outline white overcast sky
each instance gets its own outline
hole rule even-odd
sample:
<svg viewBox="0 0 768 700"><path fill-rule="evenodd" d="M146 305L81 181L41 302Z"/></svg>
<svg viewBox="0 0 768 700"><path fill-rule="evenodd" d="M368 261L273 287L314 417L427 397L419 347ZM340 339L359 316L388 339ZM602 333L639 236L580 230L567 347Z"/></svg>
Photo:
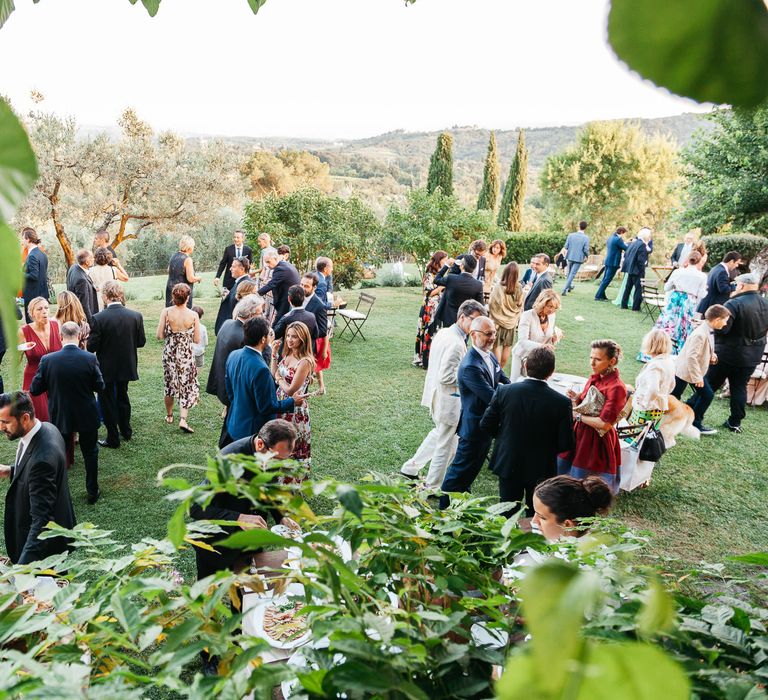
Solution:
<svg viewBox="0 0 768 700"><path fill-rule="evenodd" d="M580 123L595 119L663 116L705 109L640 81L615 59L604 37L608 0L420 0L407 8L401 0L269 0L255 17L244 0L164 0L155 19L150 18L142 6L119 0L16 0L17 9L0 32L0 94L8 95L18 109L28 109L30 89L40 90L45 96L44 108L73 116L84 125L114 125L121 110L130 105L157 129L227 135L347 138L370 136L394 129L435 130L458 124L499 129Z"/></svg>

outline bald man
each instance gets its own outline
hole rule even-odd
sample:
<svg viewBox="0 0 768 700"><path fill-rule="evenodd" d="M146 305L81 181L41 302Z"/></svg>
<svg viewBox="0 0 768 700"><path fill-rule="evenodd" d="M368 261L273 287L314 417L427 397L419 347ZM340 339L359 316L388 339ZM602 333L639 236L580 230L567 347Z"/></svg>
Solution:
<svg viewBox="0 0 768 700"><path fill-rule="evenodd" d="M449 493L470 491L472 484L479 473L490 449L492 437L480 429L480 421L491 400L498 385L511 383L509 378L505 375L492 351L497 329L492 320L486 317L478 317L473 320L469 330L473 346L467 353L459 366L458 383L461 400L461 416L458 431L459 441L455 457L446 474L442 487L441 507L445 508L449 503Z"/></svg>

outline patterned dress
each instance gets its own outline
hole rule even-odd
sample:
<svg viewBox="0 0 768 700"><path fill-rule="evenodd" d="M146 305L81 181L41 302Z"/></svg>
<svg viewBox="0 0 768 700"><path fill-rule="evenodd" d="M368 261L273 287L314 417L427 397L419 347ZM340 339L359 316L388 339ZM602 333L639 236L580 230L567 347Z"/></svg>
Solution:
<svg viewBox="0 0 768 700"><path fill-rule="evenodd" d="M297 437L292 458L299 462L301 467L299 473L295 478L284 479L284 481L292 481L300 483L309 476L311 465L311 437L310 416L307 401L302 406L295 408L293 412L277 414L277 417L292 423L297 433ZM290 385L293 381L297 366L288 367L285 363L285 358L281 358L278 368L279 377ZM306 394L311 378L311 372L298 391L299 394ZM276 395L278 400L283 400L289 397L278 383Z"/></svg>
<svg viewBox="0 0 768 700"><path fill-rule="evenodd" d="M199 391L198 372L193 353L193 344L194 326L182 332L173 332L167 320L165 326L165 343L162 354L165 396L173 397L178 400L180 406L187 409L197 404L199 400Z"/></svg>
<svg viewBox="0 0 768 700"><path fill-rule="evenodd" d="M440 298L440 294L430 296L431 292L435 289L436 285L434 283L435 274L427 272L424 277L423 283L424 301L420 309L417 327L417 333L415 347L415 355L417 360L420 360L421 365L424 369L428 369L428 362L432 339L436 331L433 324L435 311L436 311Z"/></svg>
<svg viewBox="0 0 768 700"><path fill-rule="evenodd" d="M693 330L693 319L695 311L695 303L696 299L685 292L676 290L671 292L666 306L655 323L654 328L663 330L672 339L672 355L678 355L681 350L687 338Z"/></svg>

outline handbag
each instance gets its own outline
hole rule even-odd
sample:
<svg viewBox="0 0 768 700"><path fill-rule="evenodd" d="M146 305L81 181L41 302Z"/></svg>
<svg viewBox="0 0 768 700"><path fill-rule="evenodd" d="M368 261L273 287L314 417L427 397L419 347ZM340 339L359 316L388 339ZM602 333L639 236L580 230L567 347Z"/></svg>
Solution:
<svg viewBox="0 0 768 700"><path fill-rule="evenodd" d="M665 443L664 438L660 431L654 428L650 428L644 438L639 450L639 459L644 461L657 462L663 455L667 449Z"/></svg>
<svg viewBox="0 0 768 700"><path fill-rule="evenodd" d="M624 491L632 491L646 483L651 479L655 465L654 462L641 460L637 449L622 444L621 453L620 480L620 489Z"/></svg>
<svg viewBox="0 0 768 700"><path fill-rule="evenodd" d="M605 405L605 396L594 386L590 386L583 400L577 406L573 408L573 411L582 415L595 417L600 415Z"/></svg>

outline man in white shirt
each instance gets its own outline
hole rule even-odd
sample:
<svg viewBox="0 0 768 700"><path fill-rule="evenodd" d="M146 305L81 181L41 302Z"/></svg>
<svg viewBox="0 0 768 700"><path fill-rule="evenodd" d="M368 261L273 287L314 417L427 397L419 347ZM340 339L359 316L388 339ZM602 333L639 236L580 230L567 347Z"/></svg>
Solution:
<svg viewBox="0 0 768 700"><path fill-rule="evenodd" d="M482 304L473 299L464 302L459 308L456 323L439 331L433 339L430 355L430 361L425 381L421 404L428 408L435 426L427 435L413 456L402 465L400 474L416 481L422 468L430 461L430 467L423 485L433 490L441 485L448 465L453 459L458 441L456 430L459 421L461 405L457 381L458 368L467 351L467 340L472 321L476 318L487 315Z"/></svg>

